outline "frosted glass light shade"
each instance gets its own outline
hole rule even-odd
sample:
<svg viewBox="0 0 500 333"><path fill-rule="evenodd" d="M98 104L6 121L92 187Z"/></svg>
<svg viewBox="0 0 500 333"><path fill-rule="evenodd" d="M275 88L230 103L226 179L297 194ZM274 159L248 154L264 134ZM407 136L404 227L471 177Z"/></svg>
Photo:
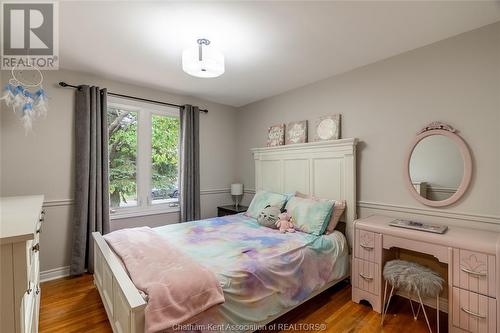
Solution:
<svg viewBox="0 0 500 333"><path fill-rule="evenodd" d="M202 60L199 59L199 48L197 47L189 48L183 51L182 58L182 65L183 71L192 76L204 78L214 78L222 75L225 71L224 58L223 54L209 45L203 45L202 56Z"/></svg>
<svg viewBox="0 0 500 333"><path fill-rule="evenodd" d="M231 184L231 195L242 195L243 193L243 184Z"/></svg>

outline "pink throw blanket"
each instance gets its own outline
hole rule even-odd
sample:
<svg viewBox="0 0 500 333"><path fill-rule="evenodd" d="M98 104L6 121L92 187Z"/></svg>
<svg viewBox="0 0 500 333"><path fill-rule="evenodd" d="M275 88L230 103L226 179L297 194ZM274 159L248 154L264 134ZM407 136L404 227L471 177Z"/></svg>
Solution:
<svg viewBox="0 0 500 333"><path fill-rule="evenodd" d="M183 322L216 305L224 302L223 292L218 281L213 273L176 249L149 227L122 229L103 236L105 240L122 260L135 286L148 295L148 302L145 309L145 332L149 333L161 331Z"/></svg>

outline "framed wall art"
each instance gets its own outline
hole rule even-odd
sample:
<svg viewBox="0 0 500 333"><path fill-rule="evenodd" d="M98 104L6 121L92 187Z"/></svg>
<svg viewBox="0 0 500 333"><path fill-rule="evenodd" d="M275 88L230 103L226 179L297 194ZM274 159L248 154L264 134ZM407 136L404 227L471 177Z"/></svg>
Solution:
<svg viewBox="0 0 500 333"><path fill-rule="evenodd" d="M320 117L315 121L313 129L314 129L314 141L322 141L340 139L341 119L341 114L335 114L333 115L329 115Z"/></svg>
<svg viewBox="0 0 500 333"><path fill-rule="evenodd" d="M268 132L267 145L268 147L284 145L285 141L285 124L279 124L268 127Z"/></svg>
<svg viewBox="0 0 500 333"><path fill-rule="evenodd" d="M286 127L285 144L290 144L303 143L307 142L307 120L302 120L304 121L292 122L288 123Z"/></svg>

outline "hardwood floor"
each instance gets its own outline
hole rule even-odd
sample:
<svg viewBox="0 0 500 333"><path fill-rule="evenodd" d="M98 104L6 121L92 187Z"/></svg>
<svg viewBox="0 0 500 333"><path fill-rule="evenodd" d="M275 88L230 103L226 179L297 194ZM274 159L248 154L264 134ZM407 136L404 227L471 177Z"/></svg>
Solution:
<svg viewBox="0 0 500 333"><path fill-rule="evenodd" d="M112 332L103 306L98 292L93 283L93 276L89 274L74 278L67 278L50 281L41 284L41 298L39 333L60 332L68 333L75 332Z"/></svg>
<svg viewBox="0 0 500 333"><path fill-rule="evenodd" d="M358 304L351 302L351 289L348 283L340 283L278 319L273 323L277 329L272 332L311 332L300 324L326 324L326 332L383 332L387 333L400 332L424 333L428 331L422 315L417 322L413 320L408 301L399 297L393 300L383 330L380 326L380 315L373 311L369 305ZM68 278L51 281L42 284L42 292L40 316L40 333L61 332L65 333L78 332L91 332L98 333L111 332L111 328L108 322L106 314L97 290L94 285L92 275L86 275L76 278ZM441 332L447 332L447 315L442 313L440 317L440 326ZM431 324L435 328L435 310L429 309ZM296 324L288 327L278 326Z"/></svg>

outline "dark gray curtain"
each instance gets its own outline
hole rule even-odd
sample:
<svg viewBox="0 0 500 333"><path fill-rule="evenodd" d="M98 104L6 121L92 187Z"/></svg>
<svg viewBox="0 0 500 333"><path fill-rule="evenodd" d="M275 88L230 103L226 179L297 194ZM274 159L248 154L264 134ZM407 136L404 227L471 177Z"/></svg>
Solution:
<svg viewBox="0 0 500 333"><path fill-rule="evenodd" d="M101 89L97 87L81 86L76 92L75 125L75 160L76 168L75 172L76 180L74 196L75 200L72 251L70 270L70 275L78 275L84 273L86 268L91 274L93 271L93 245L91 233L97 231L104 234L109 232L109 201L108 178L108 142L107 119L107 94L106 89Z"/></svg>
<svg viewBox="0 0 500 333"><path fill-rule="evenodd" d="M199 161L199 107L188 105L184 105L180 110L180 163L179 167L180 171L180 198L181 222L196 220L200 219L200 184Z"/></svg>

